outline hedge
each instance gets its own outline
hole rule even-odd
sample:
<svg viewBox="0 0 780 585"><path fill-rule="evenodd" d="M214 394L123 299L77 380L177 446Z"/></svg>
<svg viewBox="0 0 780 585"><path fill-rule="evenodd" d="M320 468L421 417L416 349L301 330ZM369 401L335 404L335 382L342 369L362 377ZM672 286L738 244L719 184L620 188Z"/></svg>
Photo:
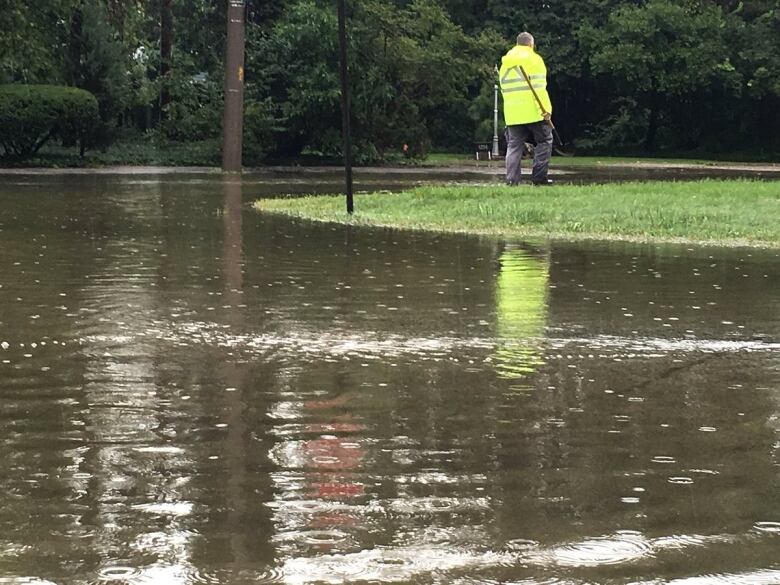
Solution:
<svg viewBox="0 0 780 585"><path fill-rule="evenodd" d="M100 121L97 98L88 91L72 87L48 85L0 85L0 143L4 148L6 155L23 158L33 155L51 138L60 138L72 144L77 142L81 143L83 152L83 138Z"/></svg>

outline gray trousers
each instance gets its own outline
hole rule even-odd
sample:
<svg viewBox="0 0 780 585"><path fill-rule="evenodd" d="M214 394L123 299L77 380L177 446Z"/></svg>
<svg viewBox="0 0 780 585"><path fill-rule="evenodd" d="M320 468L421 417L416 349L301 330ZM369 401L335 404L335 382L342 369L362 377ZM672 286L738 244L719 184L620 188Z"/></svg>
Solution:
<svg viewBox="0 0 780 585"><path fill-rule="evenodd" d="M543 121L528 124L507 126L506 131L507 149L505 162L506 166L506 182L513 185L520 183L521 171L521 158L527 138L531 135L536 143L531 178L533 182L546 182L552 151L553 140L552 127Z"/></svg>

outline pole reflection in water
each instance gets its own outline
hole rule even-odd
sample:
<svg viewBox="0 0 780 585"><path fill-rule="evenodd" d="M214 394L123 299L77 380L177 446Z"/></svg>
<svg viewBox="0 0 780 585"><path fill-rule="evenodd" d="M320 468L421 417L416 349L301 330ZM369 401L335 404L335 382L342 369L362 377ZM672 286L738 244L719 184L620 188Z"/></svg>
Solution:
<svg viewBox="0 0 780 585"><path fill-rule="evenodd" d="M227 359L221 362L222 376L226 386L224 396L225 419L226 429L224 456L225 460L227 510L227 531L230 535L230 546L233 572L237 573L251 564L251 558L243 525L248 504L246 491L247 479L246 445L244 441L248 431L244 416L245 406L243 395L248 365L238 363L236 359ZM227 321L231 327L239 327L243 318L243 249L242 186L241 177L226 176L222 178L224 191L222 265L227 313Z"/></svg>

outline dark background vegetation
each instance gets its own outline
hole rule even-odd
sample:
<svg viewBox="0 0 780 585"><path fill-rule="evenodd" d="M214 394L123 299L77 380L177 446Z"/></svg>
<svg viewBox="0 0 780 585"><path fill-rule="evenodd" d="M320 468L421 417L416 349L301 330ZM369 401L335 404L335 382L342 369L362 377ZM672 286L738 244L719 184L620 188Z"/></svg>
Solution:
<svg viewBox="0 0 780 585"><path fill-rule="evenodd" d="M470 152L473 141L492 139L494 68L521 30L531 31L548 66L554 116L561 135L582 153L665 153L772 159L780 147L780 0L349 0L348 5L355 155L357 162L393 161L407 144L409 155L423 156L430 151ZM98 109L89 146L96 152L113 143L114 157L129 162L147 162L151 146L174 157L156 161L183 164L218 163L221 126L226 0L0 0L0 84L60 84L86 89L97 97ZM341 151L336 0L247 0L245 163L337 158Z"/></svg>

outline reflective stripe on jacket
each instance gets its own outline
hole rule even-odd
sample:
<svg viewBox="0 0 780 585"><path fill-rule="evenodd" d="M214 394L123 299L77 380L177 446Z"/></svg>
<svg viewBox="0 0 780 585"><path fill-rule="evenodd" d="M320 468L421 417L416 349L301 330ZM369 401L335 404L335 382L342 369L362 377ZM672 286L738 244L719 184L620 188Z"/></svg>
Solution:
<svg viewBox="0 0 780 585"><path fill-rule="evenodd" d="M521 65L529 78L546 111L552 114L552 107L547 90L547 82L546 78L547 70L543 60L530 46L517 45L502 57L502 61L499 76L504 106L504 117L506 125L526 124L541 121L543 117L542 112L520 69Z"/></svg>

